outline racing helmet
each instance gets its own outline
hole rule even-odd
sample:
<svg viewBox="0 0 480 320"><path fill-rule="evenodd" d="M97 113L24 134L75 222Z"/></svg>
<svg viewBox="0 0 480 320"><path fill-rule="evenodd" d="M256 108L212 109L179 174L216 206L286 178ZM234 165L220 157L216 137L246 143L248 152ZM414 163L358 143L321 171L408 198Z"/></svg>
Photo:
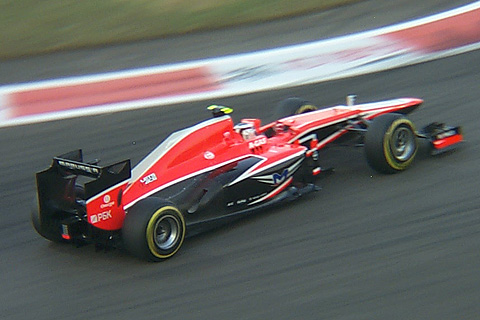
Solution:
<svg viewBox="0 0 480 320"><path fill-rule="evenodd" d="M256 132L253 124L251 123L240 123L236 125L235 124L234 130L242 136L244 140L250 140L256 137Z"/></svg>

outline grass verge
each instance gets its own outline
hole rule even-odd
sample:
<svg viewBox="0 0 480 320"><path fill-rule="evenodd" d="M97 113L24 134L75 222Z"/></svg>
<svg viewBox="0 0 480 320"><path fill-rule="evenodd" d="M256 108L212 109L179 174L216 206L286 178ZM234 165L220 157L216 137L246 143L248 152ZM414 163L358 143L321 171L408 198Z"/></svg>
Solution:
<svg viewBox="0 0 480 320"><path fill-rule="evenodd" d="M359 0L305 0L301 1L283 0L104 0L0 0L0 60L55 51L119 43L138 40L151 39L203 30L216 29L230 26L262 21L323 10Z"/></svg>

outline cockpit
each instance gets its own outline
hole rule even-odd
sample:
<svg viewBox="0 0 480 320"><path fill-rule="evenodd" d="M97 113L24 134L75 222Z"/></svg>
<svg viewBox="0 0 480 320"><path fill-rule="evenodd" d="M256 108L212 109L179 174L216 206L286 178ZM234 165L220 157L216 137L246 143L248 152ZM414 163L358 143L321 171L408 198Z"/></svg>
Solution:
<svg viewBox="0 0 480 320"><path fill-rule="evenodd" d="M245 141L251 140L255 138L257 136L255 126L251 123L242 122L234 126L234 130L239 134L240 134Z"/></svg>

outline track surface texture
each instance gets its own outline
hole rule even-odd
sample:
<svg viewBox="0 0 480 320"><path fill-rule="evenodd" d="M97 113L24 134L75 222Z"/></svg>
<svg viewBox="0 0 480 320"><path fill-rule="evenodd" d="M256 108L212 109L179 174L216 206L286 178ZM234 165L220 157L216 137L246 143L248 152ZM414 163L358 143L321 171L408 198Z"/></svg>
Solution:
<svg viewBox="0 0 480 320"><path fill-rule="evenodd" d="M479 73L480 50L463 55L380 73L314 85L208 101L0 129L0 147L2 151L0 190L0 274L1 279L0 314L2 319L362 319L476 319L480 313L480 254L480 179ZM342 104L345 94L355 92L361 102L408 96L422 97L427 102L410 117L420 127L434 120L463 125L467 142L455 152L432 158L421 152L412 167L401 174L379 175L367 166L362 149L332 149L321 155L325 166L335 165L336 173L318 182L324 189L287 205L257 214L187 240L174 258L161 263L144 263L118 250L105 253L96 251L90 246L79 248L49 243L34 232L29 222L29 212L34 192L34 173L48 166L52 156L81 147L88 159L101 158L105 163L130 157L135 164L171 131L193 124L210 116L204 107L212 102L234 106L234 119L245 117L269 118L273 106L286 97L301 96L319 105Z"/></svg>

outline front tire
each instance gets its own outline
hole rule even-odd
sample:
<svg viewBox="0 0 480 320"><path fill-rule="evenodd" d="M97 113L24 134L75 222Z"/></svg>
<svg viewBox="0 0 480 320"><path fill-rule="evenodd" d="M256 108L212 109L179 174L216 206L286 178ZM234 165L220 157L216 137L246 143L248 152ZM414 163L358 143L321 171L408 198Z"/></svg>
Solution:
<svg viewBox="0 0 480 320"><path fill-rule="evenodd" d="M125 218L122 233L124 243L127 250L137 257L151 261L162 261L174 255L180 248L183 242L186 231L185 221L182 214L172 203L157 198L152 197L143 200L134 205L128 212Z"/></svg>
<svg viewBox="0 0 480 320"><path fill-rule="evenodd" d="M290 98L281 101L277 107L276 112L276 119L279 119L291 116L305 113L313 111L318 110L318 108L307 101L303 99L294 97Z"/></svg>
<svg viewBox="0 0 480 320"><path fill-rule="evenodd" d="M402 115L393 113L378 116L372 121L368 127L365 137L365 149L367 161L370 166L377 171L383 173L395 173L407 169L413 161L418 148L414 125L411 121Z"/></svg>

